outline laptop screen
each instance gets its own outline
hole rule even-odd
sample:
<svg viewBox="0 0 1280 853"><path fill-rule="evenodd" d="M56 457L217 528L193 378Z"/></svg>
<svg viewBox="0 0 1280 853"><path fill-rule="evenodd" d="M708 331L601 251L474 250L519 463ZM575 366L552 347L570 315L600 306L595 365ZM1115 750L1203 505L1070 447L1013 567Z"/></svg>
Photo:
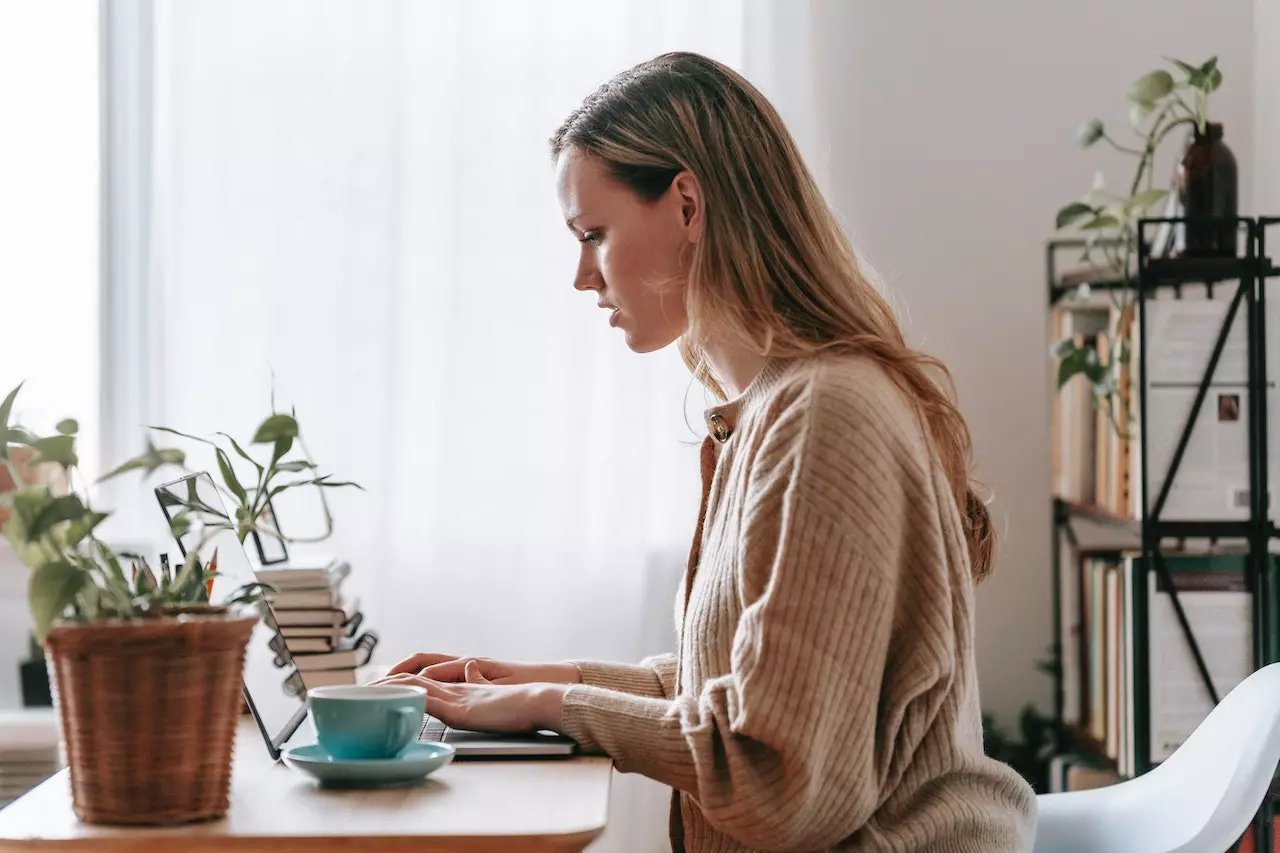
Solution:
<svg viewBox="0 0 1280 853"><path fill-rule="evenodd" d="M257 581L256 573L234 531L211 529L204 521L220 518L230 520L225 505L214 482L207 472L200 472L157 487L155 491L170 527L175 516L186 515L191 521L189 528L176 537L185 562L197 547L202 565L216 570L209 598L213 604L226 603L242 585ZM280 749L306 717L305 692L283 638L265 602L258 605L259 620L247 647L243 679L246 697L273 757L278 758Z"/></svg>

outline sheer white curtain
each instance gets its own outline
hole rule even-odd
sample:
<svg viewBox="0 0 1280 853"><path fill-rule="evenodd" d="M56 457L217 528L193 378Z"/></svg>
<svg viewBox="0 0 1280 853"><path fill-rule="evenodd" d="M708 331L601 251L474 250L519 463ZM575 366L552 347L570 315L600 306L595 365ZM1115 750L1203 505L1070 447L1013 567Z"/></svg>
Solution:
<svg viewBox="0 0 1280 853"><path fill-rule="evenodd" d="M630 659L671 648L671 607L696 516L703 391L691 384L674 348L648 356L633 355L593 301L570 287L577 249L557 206L546 138L592 88L617 71L667 50L696 50L742 69L748 46L768 43L769 17L794 17L807 8L726 0L359 2L355 0L185 0L154 5L151 103L136 116L152 153L149 208L132 240L151 258L148 274L111 282L112 304L138 304L145 326L115 348L145 368L113 410L105 449L113 459L137 451L144 423L245 435L268 410L273 372L278 405L295 405L309 448L327 470L366 488L332 493L337 529L327 548L353 560L353 581L386 661L418 649L536 658L583 656ZM645 833L626 849L663 848L665 797L652 797ZM801 59L760 49L768 75L793 92ZM285 532L306 534L317 528L316 506L280 507ZM157 536L158 511L136 504L125 534Z"/></svg>
<svg viewBox="0 0 1280 853"><path fill-rule="evenodd" d="M696 451L702 401L673 349L643 358L630 352L589 297L570 288L577 247L560 218L545 140L593 85L628 65L668 49L695 49L741 65L742 7L734 2L516 3L224 2L159 4L155 16L150 315L147 421L197 432L247 432L267 410L273 371L279 405L296 405L310 448L327 469L359 481L367 491L334 493L337 532L331 546L353 560L368 615L389 657L419 647L544 657L583 653L633 657L650 576L678 573L697 510ZM317 521L309 506L281 507L289 532L310 533ZM668 622L670 590L660 591L662 616Z"/></svg>

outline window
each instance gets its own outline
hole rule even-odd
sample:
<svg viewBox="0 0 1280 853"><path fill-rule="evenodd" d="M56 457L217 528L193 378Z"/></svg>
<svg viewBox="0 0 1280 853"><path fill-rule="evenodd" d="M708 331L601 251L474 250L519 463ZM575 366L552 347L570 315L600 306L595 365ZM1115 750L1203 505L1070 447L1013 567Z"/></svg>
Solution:
<svg viewBox="0 0 1280 853"><path fill-rule="evenodd" d="M21 421L36 431L51 431L61 417L76 417L82 426L81 453L86 472L94 472L98 466L99 404L99 97L98 4L82 3L11 3L0 5L0 101L7 121L0 136L0 396L25 379L18 406Z"/></svg>

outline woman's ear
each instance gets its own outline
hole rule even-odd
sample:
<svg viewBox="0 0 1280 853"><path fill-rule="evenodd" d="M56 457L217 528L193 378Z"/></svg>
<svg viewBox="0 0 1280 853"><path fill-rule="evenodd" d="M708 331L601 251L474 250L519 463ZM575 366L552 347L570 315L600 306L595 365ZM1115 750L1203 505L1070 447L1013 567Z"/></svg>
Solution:
<svg viewBox="0 0 1280 853"><path fill-rule="evenodd" d="M700 185L696 177L690 172L686 170L677 174L672 183L672 190L675 194L679 204L681 216L681 226L686 232L689 243L696 243L700 236L704 215L704 201Z"/></svg>

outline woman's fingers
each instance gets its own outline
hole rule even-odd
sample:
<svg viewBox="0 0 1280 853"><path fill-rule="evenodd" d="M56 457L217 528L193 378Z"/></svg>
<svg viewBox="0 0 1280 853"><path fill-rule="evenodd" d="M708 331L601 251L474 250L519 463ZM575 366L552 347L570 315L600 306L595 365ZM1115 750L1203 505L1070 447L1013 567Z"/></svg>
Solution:
<svg viewBox="0 0 1280 853"><path fill-rule="evenodd" d="M463 681L465 673L465 668L473 658L455 658L450 660L439 662L425 667L421 674L428 678L438 681L445 682Z"/></svg>
<svg viewBox="0 0 1280 853"><path fill-rule="evenodd" d="M460 725L460 709L457 701L460 697L454 685L441 683L415 674L404 673L393 676L388 676L378 680L376 684L421 686L426 692L426 713L439 719L447 725Z"/></svg>
<svg viewBox="0 0 1280 853"><path fill-rule="evenodd" d="M439 692L449 686L414 673L403 673L395 675L388 675L371 683L382 685L406 685L422 687L427 690L429 696Z"/></svg>
<svg viewBox="0 0 1280 853"><path fill-rule="evenodd" d="M475 660L471 660L466 663L464 670L465 680L470 683L477 683L486 684L490 683L488 678L483 675L479 664Z"/></svg>
<svg viewBox="0 0 1280 853"><path fill-rule="evenodd" d="M388 671L387 676L405 673L418 673L429 667L450 661L458 660L457 656L453 655L437 653L417 653L399 662Z"/></svg>
<svg viewBox="0 0 1280 853"><path fill-rule="evenodd" d="M426 710L432 716L453 727L476 731L519 732L549 725L542 720L559 720L560 708L546 709L540 704L551 697L562 703L563 690L555 694L553 685L497 685L486 678L481 663L474 661L463 668L466 681L445 683L416 674L403 673L381 679L376 683L420 686L427 692Z"/></svg>

